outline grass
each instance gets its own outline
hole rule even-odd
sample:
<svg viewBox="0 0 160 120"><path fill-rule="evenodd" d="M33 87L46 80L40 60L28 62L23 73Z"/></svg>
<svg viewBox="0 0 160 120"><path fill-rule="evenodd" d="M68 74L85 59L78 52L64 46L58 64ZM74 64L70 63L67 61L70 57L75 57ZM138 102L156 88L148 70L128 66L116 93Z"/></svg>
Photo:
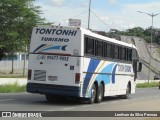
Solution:
<svg viewBox="0 0 160 120"><path fill-rule="evenodd" d="M22 92L26 92L26 85L24 85L20 86L16 81L14 84L10 84L0 85L0 93L13 93ZM144 88L155 87L159 87L159 82L153 82L149 83L138 83L136 87L139 88Z"/></svg>
<svg viewBox="0 0 160 120"><path fill-rule="evenodd" d="M0 76L0 78L27 78L27 76Z"/></svg>
<svg viewBox="0 0 160 120"><path fill-rule="evenodd" d="M27 76L0 76L0 78L27 78Z"/></svg>
<svg viewBox="0 0 160 120"><path fill-rule="evenodd" d="M26 78L27 77L27 73L26 72L24 76L23 73L21 73L18 71L13 73L5 72L0 72L0 78Z"/></svg>
<svg viewBox="0 0 160 120"><path fill-rule="evenodd" d="M10 92L14 93L21 92L25 92L26 90L26 85L22 85L21 87L17 82L13 84L10 84L0 85L0 93L12 93Z"/></svg>
<svg viewBox="0 0 160 120"><path fill-rule="evenodd" d="M155 118L151 117L152 118L143 119L146 120L160 120L160 118L159 117Z"/></svg>
<svg viewBox="0 0 160 120"><path fill-rule="evenodd" d="M139 88L144 88L155 87L159 87L159 82L153 82L149 83L138 83L136 87Z"/></svg>

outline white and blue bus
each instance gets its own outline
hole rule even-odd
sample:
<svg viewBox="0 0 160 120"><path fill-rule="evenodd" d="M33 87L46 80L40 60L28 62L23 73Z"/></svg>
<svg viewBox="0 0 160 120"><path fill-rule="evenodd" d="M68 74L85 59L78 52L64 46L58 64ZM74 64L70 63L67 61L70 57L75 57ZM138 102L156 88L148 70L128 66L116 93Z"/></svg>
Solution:
<svg viewBox="0 0 160 120"><path fill-rule="evenodd" d="M135 45L126 43L120 41L96 34L89 30L82 28L71 27L57 26L43 26L39 27L34 27L32 33L30 46L29 57L29 65L28 76L27 91L33 93L37 93L46 95L46 100L51 101L56 97L60 96L69 97L85 98L90 102L88 103L101 102L104 96L121 96L127 98L129 94L135 93L136 81L137 76L137 72L141 70L141 64L139 64L137 51Z"/></svg>

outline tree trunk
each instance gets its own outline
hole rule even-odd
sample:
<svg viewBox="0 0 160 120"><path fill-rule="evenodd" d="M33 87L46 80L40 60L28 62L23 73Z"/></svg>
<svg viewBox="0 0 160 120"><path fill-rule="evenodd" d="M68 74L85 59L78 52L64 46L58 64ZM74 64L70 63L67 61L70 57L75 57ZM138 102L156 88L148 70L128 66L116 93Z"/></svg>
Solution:
<svg viewBox="0 0 160 120"><path fill-rule="evenodd" d="M24 58L23 71L23 76L25 76L25 72L26 62L26 55L27 47L26 45L24 54Z"/></svg>
<svg viewBox="0 0 160 120"><path fill-rule="evenodd" d="M24 54L24 58L23 71L23 76L25 76L25 72L26 60L26 51Z"/></svg>

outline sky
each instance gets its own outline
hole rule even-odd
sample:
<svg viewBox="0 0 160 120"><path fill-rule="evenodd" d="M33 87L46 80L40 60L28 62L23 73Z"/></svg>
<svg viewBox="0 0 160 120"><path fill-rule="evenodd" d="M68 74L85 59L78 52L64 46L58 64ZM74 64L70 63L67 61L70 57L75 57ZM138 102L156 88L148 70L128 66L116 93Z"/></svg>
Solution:
<svg viewBox="0 0 160 120"><path fill-rule="evenodd" d="M160 0L91 0L91 6L90 25L90 29L109 32L108 31L111 29L117 29L123 31L132 28L137 27L141 27L145 29L151 26L152 22L152 17L146 14L137 12L138 11L140 11L151 14L156 14L160 13ZM68 19L72 18L73 19L81 19L82 28L83 27L87 28L88 26L89 0L35 0L34 5L37 6L41 6L40 10L44 13L40 15L45 18L46 18L46 22L51 22L57 25L64 25L64 26L68 25ZM160 28L160 15L158 15L154 17L153 27L158 28Z"/></svg>

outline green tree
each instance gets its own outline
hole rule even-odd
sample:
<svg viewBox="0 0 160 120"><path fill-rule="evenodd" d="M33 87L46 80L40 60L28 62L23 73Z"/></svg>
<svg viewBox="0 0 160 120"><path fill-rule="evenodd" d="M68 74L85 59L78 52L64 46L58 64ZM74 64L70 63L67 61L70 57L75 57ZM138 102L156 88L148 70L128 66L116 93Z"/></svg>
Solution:
<svg viewBox="0 0 160 120"><path fill-rule="evenodd" d="M143 28L139 27L134 27L136 28L129 29L125 31L121 32L123 31L118 31L116 34L122 35L135 36L143 38L146 42L150 43L151 41L151 27L148 28L144 30ZM157 29L155 28L153 28L153 41L152 42L158 43L160 40L160 38L157 34Z"/></svg>
<svg viewBox="0 0 160 120"><path fill-rule="evenodd" d="M34 26L38 23L42 23L44 19L41 19L39 15L40 14L39 7L34 7L32 4L33 0L1 0L0 5L0 36L3 36L0 38L1 44L0 42L0 47L5 49L5 52L9 53L14 52L16 52L24 50L25 45L28 45L31 32L33 26Z"/></svg>
<svg viewBox="0 0 160 120"><path fill-rule="evenodd" d="M39 23L43 23L44 21L44 19L40 18L41 11L40 13L39 7L35 6L32 4L34 0L1 0L0 3L0 50L4 52L3 53L14 55L14 53L21 51L21 52L24 51L24 53L26 49L29 44L32 27ZM0 55L3 56L3 55L4 54ZM12 71L13 73L13 68Z"/></svg>

